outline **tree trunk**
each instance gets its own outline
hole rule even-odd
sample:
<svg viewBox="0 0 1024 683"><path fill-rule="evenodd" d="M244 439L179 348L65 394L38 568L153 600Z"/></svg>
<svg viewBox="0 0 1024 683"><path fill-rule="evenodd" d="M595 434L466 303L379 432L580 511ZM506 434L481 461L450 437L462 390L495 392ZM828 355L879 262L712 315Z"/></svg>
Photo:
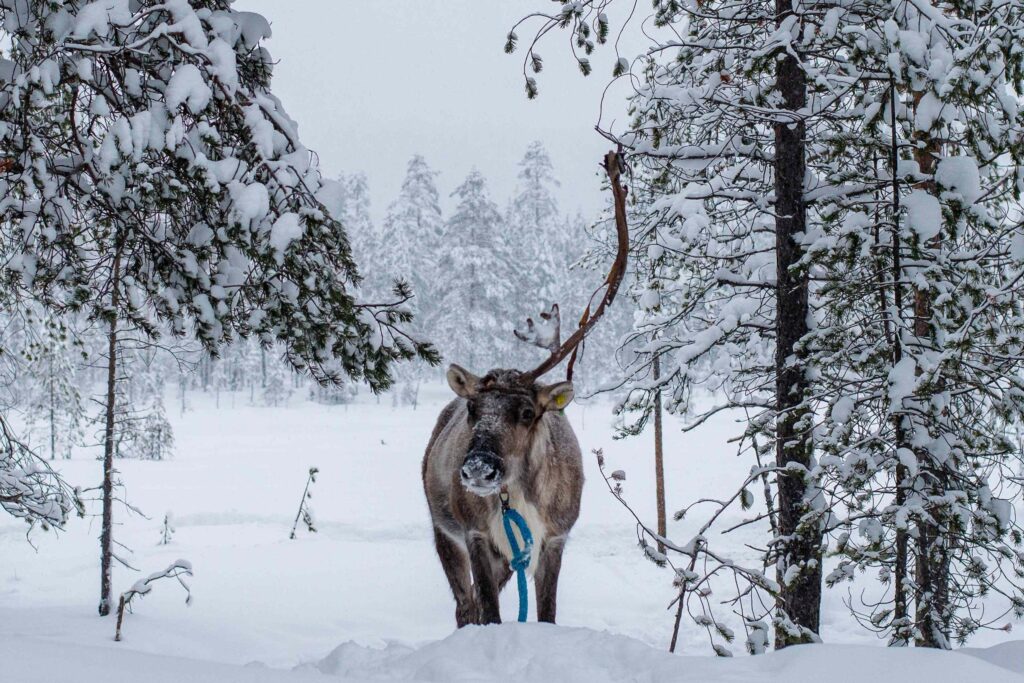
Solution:
<svg viewBox="0 0 1024 683"><path fill-rule="evenodd" d="M799 342L808 332L808 279L806 271L797 265L803 253L796 237L805 230L806 216L804 192L806 129L804 121L793 116L781 118L775 125L775 164L777 285L776 352L776 457L778 466L798 465L801 471L811 466L813 446L809 434L809 415L805 402L808 386ZM807 482L801 472L778 474L778 514L780 542L776 546L779 589L776 629L776 648L811 640L809 632L817 634L820 626L821 574L821 533L816 522L808 519ZM805 107L807 96L806 77L797 59L789 53L780 53L776 69L777 87L782 97L782 109L797 113ZM779 26L793 14L792 0L776 0L776 21ZM800 629L800 634L791 630L789 622Z"/></svg>
<svg viewBox="0 0 1024 683"><path fill-rule="evenodd" d="M935 523L923 519L918 523L915 580L917 586L916 601L916 619L919 633L915 644L922 647L948 648L949 625L948 621L949 557L948 539L942 530L944 522ZM931 346L933 317L931 293L927 288L914 287L914 335L919 348ZM941 151L940 142L928 134L919 131L914 134L915 143L913 154L921 173L926 176L933 176L936 168L937 156ZM922 450L918 454L922 478L932 495L941 496L947 493L947 477L942 464L935 462L928 451ZM916 184L914 188L937 194L934 181L926 180ZM927 243L927 248L937 249L942 245L941 232ZM915 91L913 96L915 112L924 93Z"/></svg>
<svg viewBox="0 0 1024 683"><path fill-rule="evenodd" d="M659 536L666 537L667 533L665 493L663 454L662 405L662 396L661 390L659 386L655 393L654 418L654 443L656 487L657 519L657 528ZM656 384L660 378L660 356L655 356L653 363L653 376ZM664 553L666 548L660 540L657 545L659 552Z"/></svg>
<svg viewBox="0 0 1024 683"><path fill-rule="evenodd" d="M895 368L903 359L902 324L904 305L900 231L899 227L900 199L898 168L898 150L896 108L897 90L892 80L890 86L891 142L890 159L893 201L892 266L894 309L898 318L893 326L892 345L892 361ZM896 527L895 535L893 630L891 644L905 645L909 643L911 628L907 597L908 575L908 529ZM895 503L898 510L906 504L908 487L911 485L908 468L897 459ZM899 410L893 415L895 444L897 455L900 449L910 447L906 434L903 411ZM883 293L881 312L885 314L885 302Z"/></svg>
<svg viewBox="0 0 1024 683"><path fill-rule="evenodd" d="M113 471L115 425L115 407L117 371L117 329L118 291L120 271L120 253L114 259L112 284L110 329L108 335L108 353L104 447L102 495L101 564L101 596L98 611L101 616L107 616L111 611L112 535Z"/></svg>
<svg viewBox="0 0 1024 683"><path fill-rule="evenodd" d="M56 452L56 430L55 407L55 396L54 381L55 383L52 354L49 360L49 380L48 384L49 396L49 421L50 439L51 461L55 460ZM54 351L51 348L50 353Z"/></svg>

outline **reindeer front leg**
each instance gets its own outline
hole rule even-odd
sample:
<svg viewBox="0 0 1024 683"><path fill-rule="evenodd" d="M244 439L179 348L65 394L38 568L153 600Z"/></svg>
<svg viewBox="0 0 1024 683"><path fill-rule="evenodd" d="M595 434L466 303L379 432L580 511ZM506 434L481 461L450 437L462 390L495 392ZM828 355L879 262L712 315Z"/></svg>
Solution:
<svg viewBox="0 0 1024 683"><path fill-rule="evenodd" d="M461 547L441 530L435 526L434 531L436 549L444 571L456 602L456 625L460 628L471 623L475 623L477 611L472 590L470 563L467 551Z"/></svg>
<svg viewBox="0 0 1024 683"><path fill-rule="evenodd" d="M557 587L565 538L561 537L546 539L541 548L535 575L536 605L538 621L542 622L555 623L556 613Z"/></svg>
<svg viewBox="0 0 1024 683"><path fill-rule="evenodd" d="M489 539L483 534L479 532L470 532L467 545L469 552L475 590L476 604L479 610L479 624L501 623L500 610L498 597L499 593L498 577L495 576L493 569L498 559Z"/></svg>

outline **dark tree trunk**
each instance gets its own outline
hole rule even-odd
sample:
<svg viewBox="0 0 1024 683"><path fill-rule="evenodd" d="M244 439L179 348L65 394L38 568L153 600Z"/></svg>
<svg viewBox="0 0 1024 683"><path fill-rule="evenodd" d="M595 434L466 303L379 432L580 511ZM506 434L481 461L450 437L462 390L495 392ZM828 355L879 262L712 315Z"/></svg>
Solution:
<svg viewBox="0 0 1024 683"><path fill-rule="evenodd" d="M50 441L51 461L55 460L56 452L56 420L55 415L56 409L55 405L56 401L54 384L55 380L52 354L49 360L49 380L48 384L49 402L49 421ZM54 350L50 349L51 355Z"/></svg>
<svg viewBox="0 0 1024 683"><path fill-rule="evenodd" d="M809 432L809 416L805 401L808 385L799 342L808 332L808 279L806 270L798 265L803 253L796 237L805 230L806 218L804 191L806 128L804 122L795 117L781 118L775 125L775 164L777 285L776 352L776 457L778 466L799 465L801 469L810 467L813 447ZM777 546L780 591L778 607L783 617L802 629L817 634L820 626L821 574L821 534L816 522L806 519L810 510L806 502L807 482L801 473L779 473L778 480L779 497L778 514L780 542ZM780 53L776 69L777 87L782 97L782 109L798 113L806 104L807 92L806 78L797 59L792 54ZM794 634L782 623L776 628L776 648L810 640L806 633ZM793 14L791 0L776 0L776 20L780 25Z"/></svg>
<svg viewBox="0 0 1024 683"><path fill-rule="evenodd" d="M891 338L893 367L903 360L902 335L902 319L904 306L900 227L900 197L898 169L898 151L896 110L897 90L893 80L890 85L891 149L890 167L893 198L892 268L894 309L898 317ZM892 643L907 645L912 631L907 598L908 583L908 536L906 528L897 527L895 533L894 602ZM911 485L908 468L897 460L896 473L896 492L895 497L897 510L906 504L908 487ZM902 411L896 411L893 417L896 450L909 447L904 421L905 417ZM882 294L881 311L885 315L885 298Z"/></svg>
<svg viewBox="0 0 1024 683"><path fill-rule="evenodd" d="M663 538L667 536L663 449L662 408L662 394L659 386L655 394L654 409L654 443L656 487L657 521L658 534ZM656 383L660 378L660 356L655 356L653 363L653 376ZM666 548L660 540L657 545L659 552L664 553Z"/></svg>
<svg viewBox="0 0 1024 683"><path fill-rule="evenodd" d="M98 610L101 617L108 615L111 609L112 537L113 465L115 442L115 411L117 368L117 328L118 290L120 271L120 253L114 259L112 284L110 328L108 334L108 355L103 470L102 497L101 562L101 597Z"/></svg>
<svg viewBox="0 0 1024 683"><path fill-rule="evenodd" d="M918 524L915 581L917 586L916 601L916 617L919 633L916 643L920 647L947 648L949 633L949 577L950 558L949 539L943 531L944 524L940 514L938 523L922 519ZM921 347L931 346L933 317L931 292L925 289L914 287L914 335ZM922 478L936 498L947 493L948 476L943 465L933 460L929 451L918 451ZM935 171L937 156L941 150L939 142L928 134L919 132L915 136L914 158L923 175L932 176ZM926 180L914 186L936 195L936 187L934 181ZM942 245L941 233L928 242L928 248L937 249ZM915 110L923 93L914 92Z"/></svg>

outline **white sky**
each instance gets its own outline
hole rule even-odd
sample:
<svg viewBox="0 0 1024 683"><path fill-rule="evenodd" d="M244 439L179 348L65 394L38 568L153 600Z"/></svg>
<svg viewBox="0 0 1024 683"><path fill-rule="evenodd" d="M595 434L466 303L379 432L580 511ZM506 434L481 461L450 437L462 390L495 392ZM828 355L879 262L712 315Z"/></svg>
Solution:
<svg viewBox="0 0 1024 683"><path fill-rule="evenodd" d="M442 172L438 185L448 210L448 195L475 165L488 178L493 199L502 207L515 188L517 164L528 144L537 138L545 143L562 184L559 198L564 212L582 209L589 214L603 207L598 163L610 145L595 132L602 91L607 84L615 58L610 45L601 46L591 59L595 73L584 79L568 52L568 32L551 33L541 50L545 68L538 77L540 97L527 101L521 73L522 45L533 33L520 30L520 50L510 56L502 52L507 32L516 20L534 10L550 11L554 5L547 0L237 0L236 9L261 12L272 24L273 37L266 45L277 62L273 88L297 123L305 145L317 153L326 175L363 170L370 180L374 216L378 221L398 191L409 156L422 153L431 166ZM606 120L625 121L625 107L620 103Z"/></svg>

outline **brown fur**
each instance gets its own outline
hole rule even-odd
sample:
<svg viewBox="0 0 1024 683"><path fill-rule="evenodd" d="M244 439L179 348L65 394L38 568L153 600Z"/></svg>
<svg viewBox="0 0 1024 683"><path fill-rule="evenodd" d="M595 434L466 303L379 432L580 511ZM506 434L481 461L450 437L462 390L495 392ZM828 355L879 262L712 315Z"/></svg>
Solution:
<svg viewBox="0 0 1024 683"><path fill-rule="evenodd" d="M564 383L547 387L523 381L518 371L493 370L481 379L465 373L472 386L453 385L457 392L468 394L452 401L441 412L422 461L424 488L433 523L437 552L456 601L456 624L500 622L498 594L511 575L508 559L508 545L501 527L501 510L498 495L481 496L464 488L459 474L474 437L474 428L489 430L498 435L494 446L505 463L505 482L512 506L527 518L535 540L531 568L534 572L537 616L540 621L555 622L558 578L565 539L578 517L583 481L582 461L577 440L566 417L547 401L553 387L566 391ZM522 421L523 412L531 403L536 416L529 424ZM474 401L477 420L469 418L469 401Z"/></svg>

